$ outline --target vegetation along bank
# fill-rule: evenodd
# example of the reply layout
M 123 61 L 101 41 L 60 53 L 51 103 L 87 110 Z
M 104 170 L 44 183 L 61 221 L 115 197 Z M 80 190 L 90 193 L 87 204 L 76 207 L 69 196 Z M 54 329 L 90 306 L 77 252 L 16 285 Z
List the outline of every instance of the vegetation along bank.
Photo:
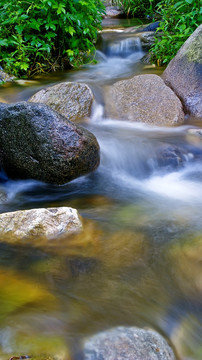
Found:
M 102 18 L 105 11 L 105 5 L 109 3 L 123 8 L 125 16 L 131 16 L 143 18 L 148 18 L 153 20 L 160 19 L 160 24 L 158 34 L 154 43 L 151 49 L 152 55 L 152 60 L 158 64 L 168 64 L 186 40 L 202 22 L 202 8 L 200 5 L 200 0 L 165 0 L 161 1 L 155 0 L 116 0 L 112 1 L 90 0 L 63 0 L 59 1 L 55 0 L 31 0 L 27 1 L 17 0 L 12 0 L 8 2 L 0 0 L 0 65 L 5 71 L 18 77 L 27 76 L 31 76 L 37 73 L 67 68 L 71 66 L 77 67 L 84 62 L 88 62 L 91 58 L 90 55 L 95 49 L 95 45 L 98 31 L 101 27 Z

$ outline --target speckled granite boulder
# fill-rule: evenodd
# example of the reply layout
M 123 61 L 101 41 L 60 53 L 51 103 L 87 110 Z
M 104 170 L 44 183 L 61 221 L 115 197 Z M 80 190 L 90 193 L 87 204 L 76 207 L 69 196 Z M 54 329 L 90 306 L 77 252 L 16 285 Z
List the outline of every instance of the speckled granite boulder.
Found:
M 48 240 L 63 234 L 68 234 L 78 232 L 82 230 L 82 224 L 78 214 L 77 210 L 72 208 L 66 207 L 62 207 L 58 208 L 43 208 L 27 210 L 24 210 L 0 214 L 0 236 L 1 240 L 6 241 L 12 242 L 30 239 L 33 243 L 41 238 Z
M 185 108 L 187 112 L 196 117 L 202 118 L 202 25 L 200 25 L 195 31 L 187 40 L 184 44 L 180 49 L 175 57 L 171 61 L 168 65 L 162 76 L 166 84 L 170 86 L 182 101 Z
M 0 68 L 0 82 L 11 82 L 15 80 L 15 77 L 4 72 L 2 68 Z
M 179 124 L 183 123 L 184 115 L 181 102 L 171 89 L 165 85 L 162 79 L 158 75 L 150 74 L 138 75 L 128 80 L 119 81 L 107 89 L 105 98 L 106 106 L 106 115 L 115 119 L 126 120 L 137 122 L 141 122 L 154 125 L 163 126 L 161 125 L 167 126 Z
M 83 351 L 84 355 L 83 359 L 86 360 L 174 360 L 175 358 L 174 354 L 171 348 L 163 337 L 153 330 L 146 330 L 133 327 L 118 327 L 97 334 L 88 339 L 84 344 L 84 349 Z
M 68 82 L 64 82 L 50 87 L 46 89 L 41 90 L 32 96 L 28 101 L 38 103 L 43 103 L 50 106 L 51 108 L 67 118 L 69 120 L 76 122 L 80 122 L 86 118 L 90 117 L 92 105 L 94 97 L 92 92 L 88 85 L 81 83 Z

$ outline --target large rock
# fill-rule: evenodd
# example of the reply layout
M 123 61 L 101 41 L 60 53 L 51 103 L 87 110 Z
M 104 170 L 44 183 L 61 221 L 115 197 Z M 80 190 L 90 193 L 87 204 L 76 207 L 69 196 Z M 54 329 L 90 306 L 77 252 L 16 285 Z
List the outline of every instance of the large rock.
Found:
M 96 169 L 99 163 L 99 146 L 94 135 L 85 129 L 65 119 L 64 117 L 52 110 L 47 105 L 22 102 L 15 104 L 0 104 L 0 157 L 1 163 L 6 172 L 10 177 L 17 178 L 32 178 L 51 183 L 62 184 Z
M 185 107 L 186 111 L 193 115 L 197 117 L 202 117 L 202 25 L 200 25 L 195 31 L 187 40 L 184 44 L 180 49 L 175 57 L 171 61 L 168 65 L 162 76 L 166 84 L 172 88 L 182 101 Z
M 88 85 L 81 83 L 65 82 L 53 86 L 46 89 L 41 90 L 32 96 L 28 101 L 38 103 L 43 103 L 50 106 L 51 108 L 67 118 L 69 120 L 77 122 L 81 121 L 90 116 L 91 112 L 92 105 L 94 97 L 92 92 Z
M 15 80 L 15 77 L 4 72 L 2 68 L 0 66 L 0 82 L 11 82 Z
M 108 89 L 105 99 L 106 101 L 106 112 L 107 116 L 118 119 L 123 119 L 131 121 L 149 123 L 147 124 L 166 125 L 174 125 L 183 123 L 184 117 L 181 102 L 170 88 L 164 84 L 163 80 L 159 76 L 151 74 L 142 75 L 134 76 L 132 79 L 120 81 L 116 83 Z
M 106 14 L 105 17 L 108 18 L 117 18 L 121 17 L 124 13 L 123 9 L 122 9 L 117 6 L 106 6 L 106 12 L 105 10 Z
M 12 242 L 30 239 L 31 240 L 36 241 L 41 238 L 49 240 L 57 237 L 64 234 L 71 234 L 82 230 L 82 224 L 76 209 L 65 207 L 59 208 L 41 208 L 37 209 L 25 210 L 18 211 L 0 214 L 0 236 L 1 240 L 6 241 Z
M 139 37 L 141 41 L 143 49 L 144 48 L 148 48 L 149 50 L 154 43 L 155 41 L 155 33 L 150 31 L 146 32 L 143 32 L 139 34 Z
M 163 337 L 153 330 L 146 330 L 133 327 L 119 327 L 98 334 L 87 340 L 84 345 L 84 360 L 174 360 L 175 358 L 174 353 Z

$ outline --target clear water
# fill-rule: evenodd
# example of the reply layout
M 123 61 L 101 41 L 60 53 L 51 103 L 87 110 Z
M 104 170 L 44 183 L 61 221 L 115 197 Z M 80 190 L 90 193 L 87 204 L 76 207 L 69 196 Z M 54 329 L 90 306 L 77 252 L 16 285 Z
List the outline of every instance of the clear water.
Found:
M 61 241 L 57 239 L 50 244 L 10 244 L 0 243 L 0 358 L 7 359 L 12 356 L 29 355 L 33 357 L 47 358 L 46 354 L 61 359 L 76 359 L 82 345 L 82 339 L 86 336 L 114 326 L 129 325 L 154 328 L 170 340 L 180 359 L 198 360 L 202 358 L 201 326 L 202 310 L 201 304 L 202 294 L 202 171 L 201 161 L 202 143 L 197 137 L 187 135 L 190 124 L 173 128 L 161 128 L 104 118 L 103 94 L 106 86 L 118 80 L 142 73 L 161 73 L 156 68 L 144 66 L 140 60 L 144 53 L 138 38 L 113 32 L 108 35 L 97 54 L 98 64 L 85 66 L 81 70 L 55 74 L 22 84 L 1 87 L 0 96 L 9 102 L 27 99 L 40 88 L 62 81 L 85 81 L 92 87 L 97 101 L 90 123 L 83 125 L 96 135 L 101 149 L 101 164 L 96 171 L 62 186 L 55 186 L 32 180 L 9 180 L 0 184 L 1 203 L 0 212 L 51 206 L 71 206 L 77 208 L 84 219 L 84 232 Z M 172 164 L 159 165 L 158 148 L 167 145 L 181 148 L 185 153 L 183 165 L 176 167 Z

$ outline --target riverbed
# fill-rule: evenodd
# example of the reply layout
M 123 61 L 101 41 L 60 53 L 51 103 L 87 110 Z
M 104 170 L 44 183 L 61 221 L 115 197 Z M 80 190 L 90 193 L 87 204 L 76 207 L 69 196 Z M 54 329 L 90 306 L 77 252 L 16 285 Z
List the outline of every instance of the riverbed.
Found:
M 0 190 L 3 200 L 0 205 L 0 212 L 43 207 L 70 206 L 76 208 L 84 219 L 84 233 L 70 237 L 65 242 L 55 242 L 54 246 L 0 243 L 0 358 L 7 359 L 12 356 L 28 355 L 37 357 L 49 355 L 61 359 L 77 359 L 84 337 L 115 326 L 125 325 L 153 328 L 166 337 L 171 343 L 179 359 L 188 360 L 198 360 L 202 358 L 201 326 L 202 312 L 202 267 L 201 260 L 202 240 L 202 169 L 200 161 L 193 161 L 190 154 L 182 167 L 160 166 L 155 156 L 158 146 L 167 144 L 184 148 L 195 147 L 202 150 L 202 143 L 200 139 L 188 135 L 188 129 L 198 125 L 196 121 L 187 117 L 184 125 L 171 128 L 150 126 L 145 124 L 110 119 L 105 117 L 104 96 L 105 88 L 121 79 L 126 79 L 138 74 L 152 73 L 160 75 L 164 69 L 144 64 L 141 60 L 146 53 L 138 36 L 123 32 L 124 27 L 133 25 L 123 22 L 105 30 L 100 36 L 99 46 L 94 58 L 96 62 L 76 70 L 55 73 L 1 86 L 0 97 L 9 103 L 26 100 L 40 89 L 60 82 L 69 81 L 85 82 L 92 88 L 96 101 L 90 121 L 81 124 L 96 135 L 101 151 L 101 164 L 95 172 L 59 187 L 33 180 L 10 180 L 0 183 Z

